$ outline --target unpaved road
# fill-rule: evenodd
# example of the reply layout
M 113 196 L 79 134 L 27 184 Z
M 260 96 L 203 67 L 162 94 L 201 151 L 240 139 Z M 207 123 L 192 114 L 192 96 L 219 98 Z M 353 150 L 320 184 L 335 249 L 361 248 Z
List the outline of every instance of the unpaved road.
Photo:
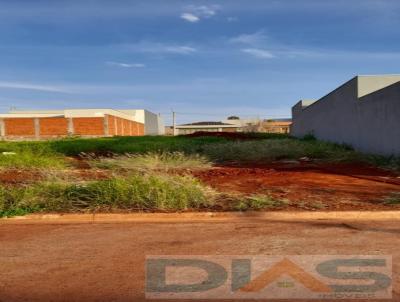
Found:
M 296 255 L 319 254 L 379 254 L 393 255 L 393 276 L 394 286 L 393 301 L 400 301 L 400 229 L 399 222 L 381 221 L 370 222 L 332 221 L 287 222 L 255 220 L 249 218 L 217 222 L 171 222 L 77 223 L 59 224 L 55 221 L 47 223 L 25 224 L 0 223 L 0 301 L 144 301 L 144 261 L 146 255 Z

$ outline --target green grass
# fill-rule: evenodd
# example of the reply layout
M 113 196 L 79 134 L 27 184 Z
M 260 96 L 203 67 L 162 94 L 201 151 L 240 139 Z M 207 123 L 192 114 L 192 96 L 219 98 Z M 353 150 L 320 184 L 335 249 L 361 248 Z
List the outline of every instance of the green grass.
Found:
M 241 162 L 245 163 L 260 162 L 266 162 L 283 159 L 298 159 L 305 156 L 314 159 L 323 159 L 333 161 L 364 161 L 364 155 L 351 150 L 346 147 L 329 143 L 317 141 L 304 141 L 291 138 L 285 138 L 278 140 L 235 141 L 231 142 L 209 144 L 204 146 L 202 152 L 212 160 L 219 162 Z
M 13 168 L 59 168 L 65 166 L 64 156 L 77 156 L 83 154 L 93 154 L 97 156 L 107 155 L 144 154 L 158 154 L 160 158 L 165 154 L 177 152 L 187 155 L 202 156 L 213 162 L 227 162 L 252 163 L 285 159 L 298 159 L 305 156 L 314 159 L 338 162 L 362 162 L 393 169 L 400 169 L 400 158 L 396 157 L 391 158 L 379 156 L 366 155 L 352 150 L 347 146 L 318 141 L 314 139 L 306 139 L 302 140 L 290 138 L 286 135 L 276 135 L 254 134 L 254 140 L 230 140 L 219 137 L 173 137 L 159 136 L 123 137 L 84 139 L 76 138 L 39 142 L 0 142 L 0 152 L 16 152 L 16 155 L 0 155 L 0 167 Z M 146 165 L 154 161 L 154 157 L 146 163 L 140 163 Z
M 65 157 L 61 154 L 59 154 L 50 148 L 47 144 L 31 142 L 11 143 L 7 142 L 7 143 L 2 142 L 0 145 L 0 168 L 16 169 L 29 168 L 31 169 L 36 168 L 41 168 L 60 169 L 66 167 Z
M 0 216 L 9 216 L 37 212 L 66 212 L 89 211 L 110 211 L 114 209 L 134 211 L 159 210 L 164 211 L 170 211 L 205 208 L 214 204 L 214 192 L 193 178 L 188 176 L 150 175 L 141 175 L 137 174 L 126 178 L 114 178 L 107 180 L 84 182 L 78 184 L 65 182 L 41 183 L 24 187 L 0 186 Z
M 187 155 L 182 152 L 176 152 L 163 152 L 159 153 L 155 152 L 149 152 L 142 154 L 129 154 L 122 156 L 118 156 L 111 158 L 96 158 L 89 160 L 90 165 L 97 168 L 117 170 L 160 170 L 167 171 L 177 169 L 199 169 L 210 168 L 212 165 L 207 158 L 198 154 L 189 154 Z
M 70 156 L 76 156 L 83 152 L 86 153 L 103 154 L 110 153 L 119 154 L 134 153 L 161 152 L 171 152 L 178 151 L 188 153 L 198 153 L 205 144 L 228 141 L 226 139 L 217 137 L 206 137 L 190 138 L 179 136 L 175 137 L 161 136 L 143 136 L 141 137 L 116 137 L 106 138 L 84 139 L 66 139 L 49 142 L 51 149 L 59 153 Z
M 362 162 L 393 169 L 400 169 L 400 159 L 367 155 L 356 152 L 347 146 L 328 143 L 309 138 L 302 140 L 291 138 L 285 135 L 272 135 L 254 134 L 254 140 L 230 140 L 218 137 L 122 137 L 87 139 L 74 138 L 54 141 L 26 142 L 0 142 L 0 169 L 41 169 L 53 182 L 42 182 L 26 185 L 8 186 L 0 185 L 0 216 L 22 215 L 35 212 L 70 212 L 93 211 L 178 211 L 194 209 L 255 210 L 280 208 L 286 205 L 288 201 L 276 199 L 267 194 L 259 194 L 247 196 L 225 196 L 212 190 L 192 177 L 160 174 L 160 171 L 167 172 L 176 169 L 187 169 L 208 168 L 213 163 L 227 163 L 232 162 L 249 164 L 287 159 L 297 159 L 304 157 L 332 162 Z M 112 179 L 95 181 L 81 181 L 67 177 L 65 171 L 57 171 L 68 167 L 66 156 L 76 156 L 85 154 L 92 166 L 105 169 L 129 171 L 131 173 L 113 173 Z M 400 203 L 399 193 L 393 193 L 385 199 L 384 203 L 394 205 Z M 323 204 L 315 203 L 314 208 L 323 208 Z M 2 152 L 11 152 L 16 153 L 6 155 Z
M 284 199 L 277 199 L 267 194 L 257 194 L 248 196 L 236 195 L 228 195 L 217 192 L 203 185 L 193 177 L 187 176 L 174 176 L 162 174 L 141 175 L 137 174 L 124 178 L 117 177 L 107 180 L 83 182 L 79 183 L 59 182 L 44 182 L 22 187 L 8 186 L 0 186 L 0 217 L 8 217 L 40 212 L 100 212 L 125 211 L 163 211 L 163 212 L 207 209 L 212 210 L 224 203 L 223 210 L 245 211 L 250 210 L 264 210 L 282 208 L 290 203 Z

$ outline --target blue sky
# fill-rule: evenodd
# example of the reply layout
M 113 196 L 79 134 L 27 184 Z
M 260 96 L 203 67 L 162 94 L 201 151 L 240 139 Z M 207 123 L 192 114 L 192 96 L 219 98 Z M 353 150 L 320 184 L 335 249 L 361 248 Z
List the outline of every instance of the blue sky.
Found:
M 334 0 L 285 0 L 221 0 L 217 1 L 199 0 L 34 0 L 0 0 L 0 111 L 5 112 L 11 107 L 22 109 L 92 108 L 97 107 L 126 108 L 144 108 L 165 115 L 168 124 L 171 108 L 178 112 L 178 122 L 205 120 L 218 120 L 232 114 L 244 117 L 288 117 L 293 104 L 302 98 L 319 98 L 356 74 L 400 73 L 400 0 Z

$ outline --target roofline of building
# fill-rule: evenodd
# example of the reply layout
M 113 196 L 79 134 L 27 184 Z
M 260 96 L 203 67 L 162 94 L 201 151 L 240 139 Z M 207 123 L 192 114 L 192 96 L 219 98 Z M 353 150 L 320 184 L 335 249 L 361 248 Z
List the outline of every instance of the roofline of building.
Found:
M 372 77 L 387 76 L 400 76 L 400 74 L 393 73 L 395 74 L 363 74 L 355 76 L 356 77 Z
M 303 106 L 303 100 L 298 101 L 301 102 L 302 106 L 302 110 L 306 110 L 313 106 L 319 102 L 323 99 L 337 91 L 350 82 L 356 79 L 357 79 L 358 75 L 356 75 L 339 86 L 333 90 L 316 100 L 310 104 L 305 106 Z
M 103 117 L 106 115 L 110 115 L 137 122 L 142 122 L 136 120 L 135 116 L 128 114 L 117 109 L 103 108 L 82 108 L 78 109 L 51 110 L 13 110 L 8 113 L 0 114 L 0 118 L 46 118 L 57 117 L 74 118 L 97 117 Z M 143 109 L 127 109 L 125 110 L 140 111 L 148 111 Z
M 34 113 L 30 114 L 24 113 L 6 113 L 4 114 L 0 114 L 0 118 L 43 118 L 60 117 L 64 117 L 64 114 L 62 113 Z
M 240 128 L 243 126 L 233 125 L 178 125 L 174 128 L 181 129 L 187 129 L 200 128 L 198 129 L 205 128 Z
M 344 86 L 348 84 L 348 83 L 361 77 L 382 77 L 399 76 L 400 78 L 400 74 L 378 74 L 376 75 L 358 75 L 354 76 L 350 79 L 345 82 L 336 88 L 320 98 L 316 100 L 312 103 L 306 106 L 302 106 L 302 110 L 306 110 L 313 106 L 319 102 L 323 99 L 340 89 Z M 396 84 L 396 82 L 385 87 L 383 87 L 372 92 L 371 93 L 384 89 L 389 86 Z M 300 102 L 304 101 L 302 100 L 298 101 Z M 365 96 L 360 96 L 363 97 Z

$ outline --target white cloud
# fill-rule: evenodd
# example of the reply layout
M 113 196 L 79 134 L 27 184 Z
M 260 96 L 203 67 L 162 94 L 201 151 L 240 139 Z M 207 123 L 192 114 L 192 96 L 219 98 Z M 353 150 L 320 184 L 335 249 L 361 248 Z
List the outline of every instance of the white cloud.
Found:
M 193 12 L 203 17 L 211 17 L 215 15 L 216 13 L 220 8 L 218 5 L 207 6 L 203 5 L 204 6 L 190 6 L 189 9 Z
M 142 68 L 146 67 L 145 64 L 139 63 L 125 63 L 110 61 L 106 62 L 107 65 L 125 68 Z
M 229 42 L 234 43 L 246 44 L 253 45 L 258 45 L 264 43 L 267 39 L 267 38 L 263 32 L 264 31 L 259 31 L 252 34 L 242 34 L 236 37 L 230 39 Z
M 181 18 L 189 22 L 195 23 L 199 21 L 200 19 L 200 18 L 190 13 L 183 13 L 181 16 Z
M 150 42 L 145 41 L 134 44 L 130 44 L 126 45 L 127 49 L 131 51 L 143 53 L 166 54 L 177 54 L 186 55 L 191 54 L 197 51 L 197 49 L 193 47 L 186 45 L 167 44 Z
M 170 53 L 183 54 L 190 54 L 197 51 L 195 48 L 186 46 L 167 46 L 166 48 L 165 46 L 165 51 Z
M 43 85 L 28 83 L 14 82 L 10 82 L 0 81 L 0 88 L 16 89 L 29 90 L 39 91 L 48 92 L 55 92 L 68 93 L 69 91 L 61 87 L 49 85 Z
M 206 6 L 207 5 L 197 6 L 192 5 L 186 7 L 185 12 L 181 13 L 181 18 L 189 22 L 190 22 L 194 23 L 199 21 L 204 18 L 210 18 L 216 15 L 218 10 L 220 9 L 220 6 L 216 5 L 212 5 Z
M 275 58 L 275 55 L 269 51 L 267 50 L 255 48 L 248 48 L 244 49 L 241 49 L 242 52 L 249 54 L 257 58 L 264 59 L 268 59 Z

